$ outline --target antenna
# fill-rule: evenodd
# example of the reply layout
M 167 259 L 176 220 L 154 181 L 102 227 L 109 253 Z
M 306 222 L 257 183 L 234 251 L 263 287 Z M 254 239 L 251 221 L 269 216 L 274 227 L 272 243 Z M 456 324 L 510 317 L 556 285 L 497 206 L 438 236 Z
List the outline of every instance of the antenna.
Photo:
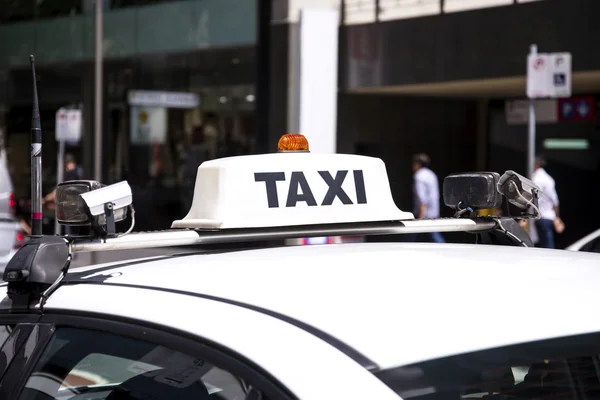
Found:
M 31 183 L 32 203 L 31 207 L 32 229 L 32 236 L 42 236 L 42 143 L 42 134 L 39 109 L 37 88 L 34 56 L 30 55 L 31 68 L 33 79 L 33 104 L 31 134 Z

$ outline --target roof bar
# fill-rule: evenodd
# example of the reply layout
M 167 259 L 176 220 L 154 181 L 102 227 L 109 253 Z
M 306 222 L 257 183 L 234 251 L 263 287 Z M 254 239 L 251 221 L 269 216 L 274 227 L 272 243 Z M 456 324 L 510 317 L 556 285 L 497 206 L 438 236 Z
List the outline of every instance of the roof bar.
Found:
M 104 239 L 75 239 L 71 244 L 71 252 L 87 252 L 149 248 L 244 242 L 320 236 L 350 236 L 357 235 L 361 236 L 439 232 L 480 232 L 492 230 L 497 227 L 497 222 L 492 219 L 469 219 L 443 218 L 441 219 L 394 221 L 389 221 L 370 223 L 355 223 L 263 228 L 216 230 L 207 231 L 201 230 L 176 229 L 163 231 L 132 233 L 121 237 Z

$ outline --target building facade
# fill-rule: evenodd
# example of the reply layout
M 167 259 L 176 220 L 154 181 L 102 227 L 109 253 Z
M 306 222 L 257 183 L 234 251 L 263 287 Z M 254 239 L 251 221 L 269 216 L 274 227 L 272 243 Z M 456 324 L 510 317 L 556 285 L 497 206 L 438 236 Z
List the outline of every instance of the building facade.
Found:
M 273 75 L 273 106 L 285 110 L 293 107 L 294 95 L 290 90 L 296 77 L 298 26 L 302 24 L 296 8 L 323 6 L 340 10 L 337 124 L 337 151 L 379 156 L 386 161 L 396 203 L 403 209 L 412 209 L 411 180 L 411 156 L 418 152 L 428 152 L 433 161 L 433 168 L 440 178 L 453 172 L 476 170 L 504 171 L 510 169 L 526 175 L 527 130 L 526 85 L 526 60 L 531 44 L 537 44 L 539 52 L 571 52 L 573 59 L 573 98 L 561 100 L 538 101 L 536 150 L 548 159 L 547 171 L 555 178 L 561 205 L 561 213 L 568 228 L 556 239 L 560 248 L 600 227 L 600 216 L 591 210 L 583 216 L 584 209 L 600 195 L 600 148 L 597 95 L 600 90 L 600 56 L 596 49 L 599 28 L 594 20 L 600 9 L 600 2 L 593 0 L 412 0 L 336 0 L 314 2 L 299 1 L 281 1 L 275 12 L 280 12 L 287 3 L 286 18 L 272 18 L 272 63 L 289 74 Z M 273 112 L 281 117 L 275 131 L 281 131 L 294 122 L 283 112 Z M 446 216 L 451 215 L 451 208 L 441 207 Z
M 186 212 L 191 200 L 190 186 L 197 164 L 210 157 L 272 151 L 282 133 L 301 131 L 310 141 L 339 152 L 372 155 L 385 160 L 396 202 L 401 209 L 412 209 L 411 156 L 417 152 L 429 152 L 439 178 L 457 171 L 512 169 L 526 175 L 527 115 L 523 106 L 526 84 L 526 58 L 531 44 L 537 44 L 539 52 L 571 52 L 573 59 L 573 98 L 559 101 L 538 101 L 537 149 L 549 160 L 548 171 L 554 176 L 567 229 L 556 240 L 562 247 L 600 226 L 600 219 L 582 200 L 595 200 L 600 193 L 600 148 L 597 97 L 600 87 L 600 57 L 595 50 L 598 36 L 595 18 L 600 9 L 598 0 L 330 0 L 104 0 L 104 92 L 103 181 L 128 179 L 143 202 L 135 207 L 153 223 L 139 228 L 163 228 Z M 55 179 L 54 117 L 60 107 L 83 107 L 84 125 L 82 142 L 67 148 L 79 158 L 87 172 L 93 171 L 94 33 L 94 0 L 45 0 L 33 2 L 0 0 L 0 123 L 12 173 L 23 198 L 29 195 L 28 147 L 31 110 L 31 79 L 27 55 L 36 54 L 44 141 L 44 177 L 50 191 Z M 309 10 L 329 10 L 320 17 L 338 16 L 336 32 L 321 30 L 321 38 L 307 36 L 306 21 L 319 21 Z M 193 95 L 187 106 L 167 103 L 148 107 L 130 100 L 157 93 Z M 441 207 L 445 216 L 452 214 L 449 208 Z

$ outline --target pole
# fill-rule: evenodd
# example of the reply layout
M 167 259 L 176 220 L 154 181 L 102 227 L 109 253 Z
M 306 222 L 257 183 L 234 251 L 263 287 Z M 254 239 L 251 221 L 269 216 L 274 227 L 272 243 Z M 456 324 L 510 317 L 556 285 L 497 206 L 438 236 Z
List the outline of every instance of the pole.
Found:
M 95 95 L 94 138 L 94 175 L 96 181 L 101 182 L 102 180 L 101 160 L 102 152 L 102 112 L 103 62 L 103 19 L 102 0 L 96 0 L 95 27 Z
M 64 163 L 65 143 L 62 139 L 59 142 L 59 146 L 57 160 L 57 184 L 64 180 Z M 56 217 L 55 220 L 55 234 L 60 236 L 60 226 Z
M 258 0 L 256 3 L 258 8 L 257 13 L 257 36 L 256 57 L 257 61 L 256 76 L 256 116 L 257 120 L 256 129 L 256 143 L 254 152 L 259 153 L 265 153 L 271 150 L 270 142 L 273 131 L 270 126 L 271 98 L 271 86 L 272 79 L 270 71 L 271 57 L 271 29 L 272 7 L 272 0 Z
M 529 101 L 528 136 L 527 159 L 527 176 L 532 179 L 534 167 L 535 149 L 536 125 L 535 102 L 535 98 L 530 98 Z M 528 232 L 531 237 L 534 227 L 534 222 L 530 219 L 528 219 Z M 533 57 L 537 55 L 537 44 L 532 44 L 530 48 L 530 53 Z
M 530 179 L 533 173 L 535 153 L 536 126 L 535 103 L 535 99 L 530 97 L 529 102 L 529 116 L 528 123 L 529 127 L 528 136 L 527 161 L 527 175 Z M 530 50 L 530 55 L 537 56 L 537 45 L 532 44 Z
M 94 133 L 94 176 L 96 181 L 102 182 L 102 164 L 101 160 L 102 152 L 102 113 L 103 63 L 103 0 L 96 0 L 95 25 L 95 98 Z M 91 264 L 95 264 L 98 262 L 96 253 L 91 253 Z

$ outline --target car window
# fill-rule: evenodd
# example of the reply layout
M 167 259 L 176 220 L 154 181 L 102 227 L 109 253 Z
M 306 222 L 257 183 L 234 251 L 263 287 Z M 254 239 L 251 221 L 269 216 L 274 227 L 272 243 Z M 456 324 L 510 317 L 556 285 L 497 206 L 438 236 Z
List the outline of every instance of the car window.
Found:
M 600 253 L 600 237 L 598 237 L 593 240 L 587 243 L 581 247 L 580 251 Z
M 257 393 L 246 382 L 230 373 L 205 361 L 160 345 L 99 331 L 70 328 L 59 328 L 37 363 L 20 396 L 19 400 L 40 400 L 61 399 L 82 400 L 97 399 L 116 400 L 151 399 L 155 400 L 194 399 L 246 400 L 250 392 Z
M 381 371 L 375 374 L 405 400 L 443 400 L 479 399 L 492 400 L 517 399 L 543 399 L 547 400 L 594 399 L 600 398 L 600 333 L 521 344 L 437 359 L 402 367 Z

